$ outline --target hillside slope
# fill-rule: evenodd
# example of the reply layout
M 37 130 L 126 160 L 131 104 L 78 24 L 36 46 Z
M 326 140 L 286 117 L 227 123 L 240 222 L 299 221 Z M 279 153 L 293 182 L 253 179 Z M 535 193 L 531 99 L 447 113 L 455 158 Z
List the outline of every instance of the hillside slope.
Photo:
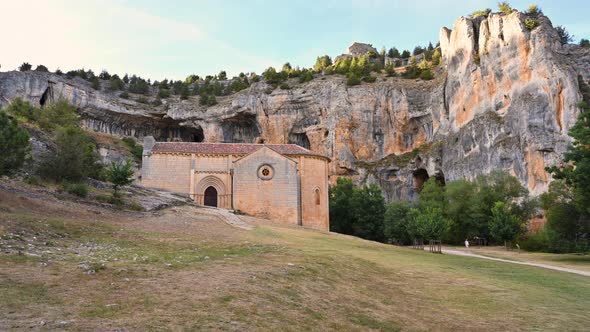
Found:
M 590 284 L 587 277 L 542 269 L 454 256 L 438 255 L 366 241 L 351 237 L 296 228 L 280 227 L 249 217 L 243 219 L 257 227 L 251 231 L 232 227 L 198 208 L 189 205 L 170 208 L 157 212 L 124 212 L 67 200 L 59 200 L 25 184 L 4 181 L 0 187 L 0 303 L 0 330 L 153 330 L 158 329 L 217 330 L 406 331 L 429 330 L 445 331 L 470 330 L 487 331 L 510 330 L 584 330 L 590 323 L 586 310 L 590 304 Z
M 120 97 L 106 89 L 106 80 L 99 92 L 91 88 L 90 83 L 79 78 L 70 79 L 49 73 L 27 72 L 0 72 L 0 106 L 21 95 L 33 103 L 48 103 L 63 96 L 79 108 L 85 126 L 106 133 L 142 137 L 150 134 L 162 140 L 221 142 L 296 143 L 333 158 L 330 175 L 351 176 L 358 183 L 377 183 L 382 187 L 388 200 L 411 199 L 416 196 L 416 189 L 428 177 L 436 176 L 447 181 L 472 177 L 498 168 L 514 174 L 534 195 L 546 191 L 550 178 L 543 167 L 557 164 L 570 141 L 567 135 L 579 112 L 575 104 L 584 97 L 582 91 L 590 92 L 590 49 L 560 44 L 558 35 L 548 18 L 542 15 L 538 18 L 539 26 L 530 31 L 525 25 L 526 15 L 517 11 L 508 15 L 494 13 L 476 18 L 460 17 L 451 30 L 442 27 L 440 34 L 443 65 L 435 71 L 435 80 L 428 81 L 387 78 L 381 73 L 376 82 L 349 87 L 341 75 L 318 75 L 310 82 L 301 84 L 292 78 L 289 90 L 274 89 L 264 82 L 255 83 L 247 89 L 220 99 L 218 106 L 201 106 L 196 95 L 182 101 L 175 95 L 159 107 Z

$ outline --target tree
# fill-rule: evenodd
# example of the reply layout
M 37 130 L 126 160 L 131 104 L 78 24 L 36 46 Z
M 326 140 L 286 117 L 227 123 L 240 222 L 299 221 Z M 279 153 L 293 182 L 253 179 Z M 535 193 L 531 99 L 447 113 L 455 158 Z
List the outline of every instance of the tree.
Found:
M 129 77 L 127 73 L 126 73 L 122 79 L 122 81 L 126 84 L 130 83 L 129 82 Z
M 62 127 L 79 127 L 79 118 L 75 107 L 71 105 L 64 99 L 60 98 L 57 102 L 53 103 L 47 107 L 39 114 L 37 122 L 42 129 L 49 132 L 53 132 Z
M 133 177 L 134 173 L 132 161 L 128 160 L 123 163 L 117 163 L 113 161 L 110 165 L 106 172 L 107 178 L 109 182 L 113 183 L 114 190 L 113 197 L 119 197 L 118 191 L 121 186 L 130 185 L 133 181 Z
M 108 80 L 112 77 L 111 76 L 108 72 L 107 70 L 102 70 L 100 74 L 99 73 L 99 78 L 103 80 Z
M 477 194 L 477 188 L 475 183 L 462 179 L 447 183 L 445 190 L 446 198 L 446 215 L 449 221 L 449 225 L 446 240 L 453 243 L 458 243 L 467 238 L 472 238 L 476 236 L 480 236 L 480 230 L 482 227 L 478 222 L 475 209 L 474 198 Z
M 435 49 L 432 58 L 432 65 L 435 66 L 439 65 L 441 62 L 441 54 L 439 49 Z
M 332 64 L 332 60 L 328 55 L 324 55 L 324 56 L 317 57 L 316 62 L 314 66 L 314 71 L 319 72 L 331 66 Z
M 590 47 L 590 40 L 586 39 L 581 39 L 579 43 L 580 46 L 583 47 Z
M 408 243 L 412 240 L 409 236 L 407 230 L 408 219 L 411 207 L 408 203 L 401 201 L 389 203 L 384 214 L 384 224 L 383 229 L 385 238 L 388 242 L 392 243 L 396 242 L 401 244 Z
M 511 241 L 524 232 L 523 222 L 511 213 L 504 202 L 496 202 L 491 210 L 492 216 L 490 223 L 490 235 L 496 242 L 500 243 L 504 242 L 505 247 L 507 241 Z
M 182 87 L 180 93 L 180 99 L 184 100 L 188 99 L 190 91 L 189 90 L 188 86 L 184 84 L 182 84 Z
M 118 75 L 114 74 L 116 75 L 110 76 L 109 83 L 109 90 L 113 91 L 122 90 L 123 90 L 125 86 L 124 82 L 120 79 Z
M 555 27 L 555 29 L 559 36 L 559 39 L 562 45 L 569 44 L 567 43 L 573 42 L 574 38 L 574 36 L 569 34 L 569 33 L 564 26 L 560 25 L 559 25 Z
M 499 2 L 498 5 L 499 11 L 504 14 L 506 15 L 511 14 L 513 10 L 511 7 L 508 2 Z
M 80 127 L 71 127 L 61 128 L 56 131 L 56 139 L 55 137 L 56 150 L 47 157 L 46 161 L 41 164 L 39 171 L 42 177 L 57 181 L 76 182 L 85 177 L 101 178 L 102 172 L 102 164 L 99 163 L 99 157 L 95 149 L 95 145 L 89 137 L 84 132 Z
M 359 76 L 355 73 L 351 72 L 346 75 L 346 84 L 349 86 L 353 86 L 361 84 L 361 80 Z
M 530 4 L 532 5 L 529 5 L 525 14 L 534 17 L 536 17 L 542 13 L 541 9 L 535 4 Z
M 27 101 L 26 101 L 19 97 L 17 97 L 11 102 L 5 110 L 7 114 L 11 115 L 18 120 L 22 122 L 26 122 L 35 123 L 39 118 L 40 114 L 40 110 Z
M 226 71 L 221 70 L 218 74 L 217 76 L 219 80 L 227 80 L 227 75 Z
M 337 185 L 330 188 L 330 229 L 335 232 L 357 236 L 367 239 L 379 241 L 384 241 L 383 228 L 383 224 L 385 209 L 385 204 L 379 187 L 372 185 L 362 188 L 354 187 L 351 180 L 342 178 L 338 178 Z
M 192 75 L 187 76 L 184 83 L 188 85 L 195 83 L 199 81 L 199 76 L 194 74 L 190 74 Z
M 30 150 L 29 136 L 26 130 L 19 127 L 17 121 L 0 109 L 0 175 L 10 174 L 19 169 L 23 164 Z
M 424 51 L 424 49 L 422 47 L 418 46 L 417 45 L 414 49 L 413 53 L 411 54 L 415 56 L 423 53 Z
M 349 71 L 352 61 L 353 60 L 349 57 L 345 57 L 340 59 L 335 63 L 335 72 L 342 75 L 346 75 Z
M 428 51 L 432 51 L 434 50 L 434 46 L 433 46 L 432 42 L 429 42 L 429 44 L 427 48 Z
M 435 208 L 442 211 L 446 208 L 445 190 L 444 186 L 437 181 L 436 178 L 432 177 L 427 181 L 424 184 L 420 193 L 419 201 L 418 206 L 419 204 L 420 209 Z
M 99 79 L 95 76 L 90 79 L 90 80 L 92 88 L 96 90 L 100 90 L 100 84 Z
M 394 67 L 392 63 L 390 62 L 388 62 L 385 66 L 384 71 L 385 69 L 385 72 L 388 77 L 392 77 L 396 76 L 396 72 Z
M 24 62 L 24 63 L 20 65 L 18 69 L 22 72 L 29 71 L 32 69 L 32 65 L 26 62 Z
M 341 177 L 337 179 L 337 185 L 330 187 L 329 195 L 330 231 L 331 231 L 343 234 L 353 234 L 352 227 L 354 221 L 354 217 L 350 210 L 354 187 L 352 181 Z
M 288 62 L 286 63 L 282 66 L 282 70 L 281 71 L 287 74 L 289 74 L 292 70 L 293 69 L 290 63 Z
M 42 72 L 47 72 L 49 71 L 47 67 L 43 65 L 42 66 L 41 64 L 36 67 L 35 71 Z
M 404 50 L 401 55 L 401 58 L 409 58 L 411 56 L 410 51 L 406 50 Z
M 398 49 L 394 47 L 393 47 L 388 50 L 387 56 L 391 58 L 400 58 L 401 56 L 401 55 Z

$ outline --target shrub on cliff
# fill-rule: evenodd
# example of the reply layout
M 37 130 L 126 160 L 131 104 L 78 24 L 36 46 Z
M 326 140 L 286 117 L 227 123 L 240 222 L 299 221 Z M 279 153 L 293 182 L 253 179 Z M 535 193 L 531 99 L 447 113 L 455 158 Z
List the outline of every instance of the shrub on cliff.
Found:
M 579 43 L 579 46 L 584 47 L 590 47 L 590 40 L 586 39 L 581 39 Z
M 20 65 L 18 69 L 22 72 L 29 71 L 32 69 L 32 65 L 26 62 L 24 62 L 24 63 Z
M 525 14 L 530 16 L 535 17 L 536 17 L 543 13 L 542 12 L 540 8 L 535 4 L 530 4 L 532 5 L 529 5 L 525 13 Z
M 332 59 L 327 55 L 323 55 L 325 56 L 317 57 L 316 61 L 314 65 L 314 70 L 317 72 L 319 72 L 331 66 L 332 64 Z
M 38 65 L 35 69 L 35 71 L 42 72 L 47 72 L 49 71 L 47 67 L 43 65 L 39 64 L 41 65 Z
M 492 10 L 489 8 L 485 8 L 487 9 L 475 11 L 470 15 L 474 18 L 476 18 L 482 16 L 488 16 L 491 12 Z
M 512 7 L 510 6 L 508 2 L 499 2 L 498 4 L 498 8 L 500 12 L 506 15 L 511 14 L 513 11 Z
M 95 76 L 90 79 L 91 87 L 95 90 L 100 90 L 100 82 L 98 78 L 98 77 Z
M 525 25 L 528 30 L 532 30 L 537 27 L 539 26 L 539 22 L 535 19 L 527 18 L 525 20 Z
M 435 66 L 439 65 L 441 62 L 441 54 L 439 49 L 435 49 L 432 58 L 432 65 Z
M 555 28 L 559 36 L 559 39 L 562 45 L 568 44 L 574 40 L 574 36 L 569 33 L 564 26 L 559 25 L 555 27 Z
M 7 114 L 2 110 L 0 110 L 0 175 L 10 174 L 19 169 L 23 164 L 30 150 L 29 136 L 26 130 L 19 127 L 18 122 Z
M 118 75 L 114 74 L 116 75 L 111 76 L 109 80 L 109 90 L 113 91 L 122 90 L 123 90 L 125 86 L 124 82 L 120 79 Z
M 361 84 L 361 80 L 359 76 L 356 74 L 351 72 L 346 75 L 346 84 L 349 86 L 353 86 Z

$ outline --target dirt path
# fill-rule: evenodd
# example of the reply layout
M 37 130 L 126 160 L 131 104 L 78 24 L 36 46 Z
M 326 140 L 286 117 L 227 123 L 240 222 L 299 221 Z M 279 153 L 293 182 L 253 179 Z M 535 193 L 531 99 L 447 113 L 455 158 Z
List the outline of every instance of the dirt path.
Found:
M 518 261 L 492 257 L 476 254 L 466 251 L 443 248 L 442 250 L 443 254 L 447 254 L 461 256 L 473 257 L 477 258 L 490 260 L 494 261 L 510 263 L 522 265 L 538 267 L 554 270 L 576 274 L 590 277 L 590 272 L 571 268 L 568 268 L 552 265 L 523 261 Z

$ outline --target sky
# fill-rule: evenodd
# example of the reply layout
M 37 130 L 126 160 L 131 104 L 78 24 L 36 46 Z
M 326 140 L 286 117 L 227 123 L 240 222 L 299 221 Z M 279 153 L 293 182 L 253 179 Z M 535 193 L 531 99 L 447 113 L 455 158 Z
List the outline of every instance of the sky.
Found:
M 63 71 L 82 68 L 91 69 L 97 73 L 104 69 L 122 75 L 127 73 L 153 79 L 183 79 L 190 74 L 213 75 L 224 69 L 231 76 L 244 72 L 261 72 L 269 66 L 280 67 L 286 62 L 303 67 L 312 67 L 317 56 L 326 54 L 333 57 L 345 52 L 347 46 L 356 41 L 370 43 L 379 50 L 383 47 L 413 50 L 414 46 L 438 42 L 439 29 L 443 26 L 451 27 L 457 18 L 483 8 L 496 8 L 497 1 L 479 0 L 388 0 L 118 0 L 0 0 L 0 71 L 14 70 L 23 62 L 46 65 L 53 72 L 57 67 Z M 590 38 L 590 0 L 540 1 L 535 2 L 552 21 L 554 25 L 564 25 L 575 38 Z M 524 11 L 531 1 L 510 1 L 512 7 Z

